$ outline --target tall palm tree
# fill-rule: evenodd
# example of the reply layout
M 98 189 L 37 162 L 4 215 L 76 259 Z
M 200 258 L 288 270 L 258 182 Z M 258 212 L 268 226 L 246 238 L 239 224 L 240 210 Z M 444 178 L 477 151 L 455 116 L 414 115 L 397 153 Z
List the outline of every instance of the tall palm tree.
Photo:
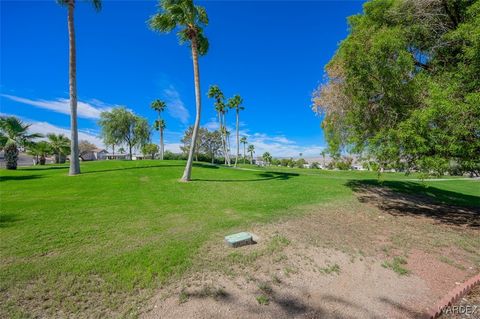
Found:
M 61 134 L 55 135 L 57 134 L 49 133 L 51 134 L 47 134 L 48 141 L 53 154 L 55 155 L 55 163 L 64 163 L 65 161 L 65 156 L 70 150 L 70 141 L 65 135 Z M 72 161 L 71 157 L 69 161 Z
M 208 41 L 203 32 L 203 27 L 208 24 L 208 17 L 205 8 L 194 4 L 192 0 L 160 0 L 160 12 L 150 18 L 150 27 L 154 30 L 161 32 L 167 33 L 178 27 L 179 30 L 177 34 L 181 43 L 188 42 L 190 45 L 193 63 L 196 109 L 196 115 L 189 153 L 186 166 L 181 181 L 189 181 L 191 177 L 191 171 L 200 122 L 201 110 L 200 75 L 199 70 L 198 56 L 207 54 L 209 45 Z
M 232 109 L 234 109 L 236 113 L 236 142 L 237 150 L 236 155 L 235 162 L 234 166 L 236 167 L 238 162 L 239 146 L 239 112 L 245 108 L 241 105 L 243 103 L 243 99 L 238 95 L 234 96 L 228 100 L 228 106 Z
M 246 149 L 247 139 L 244 135 L 240 140 L 240 143 L 244 144 L 243 145 L 243 162 L 245 165 L 246 153 Z
M 221 134 L 222 148 L 224 155 L 225 164 L 230 164 L 230 160 L 228 152 L 226 150 L 226 139 L 224 125 L 225 127 L 225 114 L 227 109 L 224 100 L 224 94 L 217 85 L 212 85 L 209 89 L 207 96 L 215 99 L 215 109 L 217 112 L 219 123 L 219 130 Z
M 250 161 L 253 166 L 253 155 L 255 152 L 255 148 L 253 144 L 250 144 L 248 147 L 248 151 L 250 154 Z
M 163 130 L 165 129 L 166 125 L 165 121 L 161 118 L 161 113 L 165 110 L 166 106 L 165 102 L 158 99 L 151 103 L 151 108 L 156 111 L 158 112 L 158 118 L 154 125 L 155 130 L 159 131 L 160 133 L 160 146 L 159 144 L 160 152 L 160 159 L 163 160 L 164 154 Z
M 30 125 L 24 123 L 15 117 L 0 117 L 0 150 L 4 150 L 5 161 L 7 169 L 14 170 L 17 168 L 17 163 L 19 151 L 18 147 L 25 147 L 32 144 L 33 139 L 41 137 L 43 136 L 40 134 L 29 134 L 29 129 Z
M 76 45 L 74 21 L 75 0 L 56 0 L 59 4 L 68 7 L 68 23 L 69 45 L 69 95 L 70 99 L 71 125 L 71 153 L 69 175 L 75 175 L 80 174 L 79 149 L 78 148 L 78 134 L 77 111 L 77 94 L 76 71 Z M 90 0 L 97 11 L 101 10 L 101 0 Z
M 160 137 L 160 159 L 163 160 L 164 158 L 164 131 L 166 127 L 166 123 L 164 119 L 159 119 L 155 121 L 154 125 L 154 129 L 158 131 L 159 131 Z

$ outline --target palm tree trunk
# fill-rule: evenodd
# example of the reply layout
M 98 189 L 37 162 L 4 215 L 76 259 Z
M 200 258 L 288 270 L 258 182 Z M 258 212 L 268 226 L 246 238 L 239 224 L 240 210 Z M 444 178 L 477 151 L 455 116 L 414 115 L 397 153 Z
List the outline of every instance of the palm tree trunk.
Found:
M 69 175 L 75 175 L 80 174 L 79 153 L 78 144 L 77 109 L 77 96 L 76 73 L 76 45 L 75 40 L 74 17 L 74 8 L 75 4 L 74 0 L 69 0 L 68 7 L 68 21 L 69 43 L 69 88 L 70 100 L 71 122 L 71 149 L 70 162 Z
M 219 121 L 219 125 L 221 137 L 222 143 L 222 149 L 224 156 L 224 163 L 226 166 L 227 162 L 226 150 L 225 143 L 226 145 L 224 138 L 223 129 L 222 116 L 221 112 L 218 112 Z
M 113 157 L 114 155 L 113 159 L 115 159 L 115 144 L 112 144 L 112 147 Z
M 160 144 L 161 142 L 160 149 L 160 159 L 163 160 L 164 158 L 164 142 L 163 129 L 160 129 Z
M 193 63 L 194 79 L 195 90 L 196 110 L 196 114 L 190 148 L 186 166 L 182 177 L 181 181 L 185 182 L 190 181 L 193 161 L 193 157 L 195 150 L 196 143 L 200 121 L 201 111 L 201 105 L 200 82 L 199 70 L 198 59 L 198 54 L 197 41 L 195 35 L 191 40 L 192 59 Z
M 6 169 L 11 170 L 16 170 L 17 168 L 18 153 L 19 153 L 18 149 L 15 144 L 10 144 L 4 148 L 4 153 L 6 165 Z
M 243 152 L 244 150 L 243 155 L 243 162 L 245 165 L 246 157 L 246 151 L 245 146 L 246 148 L 246 143 L 244 143 L 244 145 L 243 150 L 244 148 Z
M 223 124 L 224 131 L 222 131 L 223 136 L 224 140 L 224 143 L 226 163 L 228 165 L 230 165 L 229 147 L 227 140 L 226 128 L 225 121 L 225 115 L 224 113 L 222 114 L 223 122 L 222 126 Z
M 233 166 L 237 167 L 239 151 L 239 110 L 237 107 L 236 114 L 236 150 L 235 165 Z
M 253 164 L 253 152 L 251 152 L 251 159 L 250 160 L 252 166 Z

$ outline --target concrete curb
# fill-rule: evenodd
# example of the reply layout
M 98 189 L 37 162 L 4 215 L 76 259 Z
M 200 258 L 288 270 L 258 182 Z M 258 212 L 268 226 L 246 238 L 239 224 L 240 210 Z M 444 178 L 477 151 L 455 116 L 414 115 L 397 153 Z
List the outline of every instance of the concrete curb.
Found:
M 425 314 L 424 318 L 435 319 L 439 317 L 442 313 L 442 309 L 448 306 L 452 306 L 456 302 L 470 292 L 471 289 L 480 283 L 480 274 L 477 275 L 464 282 L 452 290 L 437 303 L 436 303 L 434 307 Z

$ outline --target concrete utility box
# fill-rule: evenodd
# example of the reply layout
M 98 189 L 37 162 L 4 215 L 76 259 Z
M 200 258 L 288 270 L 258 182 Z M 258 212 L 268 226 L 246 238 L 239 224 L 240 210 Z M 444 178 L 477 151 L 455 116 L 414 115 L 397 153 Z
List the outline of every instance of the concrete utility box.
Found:
M 240 247 L 246 245 L 253 244 L 253 239 L 252 234 L 251 234 L 247 232 L 241 232 L 239 233 L 234 234 L 226 236 L 225 235 L 225 240 L 229 246 L 236 248 L 236 247 Z

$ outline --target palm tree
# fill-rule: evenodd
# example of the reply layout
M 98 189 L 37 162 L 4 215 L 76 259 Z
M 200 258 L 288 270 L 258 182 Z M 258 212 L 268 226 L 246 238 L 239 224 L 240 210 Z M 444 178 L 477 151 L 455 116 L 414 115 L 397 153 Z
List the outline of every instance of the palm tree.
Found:
M 71 123 L 71 154 L 69 175 L 75 175 L 80 174 L 80 165 L 79 158 L 78 137 L 77 110 L 77 96 L 76 73 L 76 45 L 74 21 L 75 0 L 56 0 L 59 4 L 68 7 L 68 23 L 69 45 L 69 93 L 70 101 Z M 101 10 L 101 0 L 90 0 L 97 11 Z
M 166 125 L 165 121 L 161 118 L 161 113 L 165 110 L 166 106 L 165 102 L 158 99 L 151 103 L 151 108 L 156 111 L 158 112 L 158 118 L 154 125 L 155 130 L 159 131 L 160 133 L 160 146 L 159 144 L 160 152 L 160 159 L 163 160 L 164 152 L 163 130 L 165 129 Z
M 222 148 L 224 155 L 225 165 L 230 163 L 229 155 L 226 149 L 226 139 L 224 127 L 225 118 L 225 114 L 227 110 L 226 106 L 224 102 L 224 94 L 217 85 L 212 85 L 209 89 L 207 96 L 215 99 L 215 109 L 217 112 L 219 123 L 219 130 L 221 134 L 222 144 Z
M 29 134 L 28 132 L 30 125 L 24 123 L 15 117 L 0 117 L 0 150 L 4 150 L 5 161 L 7 169 L 14 170 L 17 168 L 17 163 L 19 151 L 18 148 L 27 146 L 36 138 L 42 137 L 42 134 Z
M 208 17 L 205 8 L 194 4 L 192 0 L 160 0 L 160 13 L 153 16 L 150 20 L 150 25 L 152 29 L 162 32 L 167 33 L 178 27 L 180 29 L 177 34 L 181 43 L 187 42 L 190 44 L 193 63 L 195 93 L 196 105 L 196 115 L 189 153 L 186 166 L 181 181 L 190 181 L 193 159 L 200 122 L 201 112 L 200 76 L 199 71 L 198 56 L 207 54 L 209 45 L 208 41 L 203 32 L 203 27 L 208 24 Z
M 262 156 L 262 158 L 267 165 L 271 162 L 272 157 L 269 152 L 265 152 Z
M 250 161 L 253 166 L 253 154 L 255 153 L 255 149 L 254 145 L 250 144 L 248 147 L 248 151 L 250 154 Z
M 37 143 L 33 142 L 28 146 L 29 151 L 27 152 L 31 155 L 35 157 L 35 164 L 33 165 L 45 165 L 46 161 L 46 156 L 51 153 L 51 149 L 49 143 L 45 141 L 41 141 Z
M 47 135 L 47 136 L 52 152 L 55 156 L 55 163 L 64 163 L 65 161 L 65 156 L 70 150 L 70 141 L 65 135 L 61 134 L 57 135 L 52 133 L 48 134 Z M 74 159 L 70 158 L 70 162 Z
M 241 105 L 243 103 L 243 99 L 238 95 L 234 96 L 228 100 L 228 105 L 231 109 L 235 109 L 236 113 L 236 142 L 237 150 L 236 155 L 235 162 L 234 166 L 236 167 L 237 166 L 239 150 L 239 112 L 245 108 Z
M 163 160 L 164 158 L 164 131 L 166 127 L 166 123 L 164 119 L 159 119 L 155 121 L 154 125 L 154 129 L 160 132 L 160 159 Z
M 244 135 L 240 140 L 240 143 L 244 144 L 243 145 L 243 162 L 245 165 L 246 153 L 246 149 L 247 139 Z

